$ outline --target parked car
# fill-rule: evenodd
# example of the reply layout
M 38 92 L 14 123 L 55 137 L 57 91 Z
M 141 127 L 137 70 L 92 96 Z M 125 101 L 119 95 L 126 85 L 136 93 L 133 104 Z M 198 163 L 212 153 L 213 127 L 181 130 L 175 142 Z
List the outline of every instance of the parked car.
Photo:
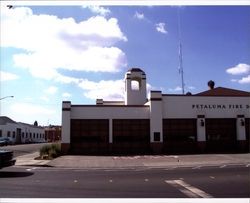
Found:
M 8 140 L 7 142 L 6 138 L 1 137 L 0 140 L 0 146 L 7 146 L 8 144 Z
M 14 144 L 14 142 L 12 138 L 6 137 L 1 137 L 0 140 L 0 146 L 5 146 Z
M 5 150 L 0 150 L 0 169 L 4 167 L 6 167 L 14 165 L 16 161 L 17 160 L 13 159 L 13 151 Z
M 27 144 L 33 143 L 32 140 L 33 139 L 27 138 L 26 138 L 24 143 Z

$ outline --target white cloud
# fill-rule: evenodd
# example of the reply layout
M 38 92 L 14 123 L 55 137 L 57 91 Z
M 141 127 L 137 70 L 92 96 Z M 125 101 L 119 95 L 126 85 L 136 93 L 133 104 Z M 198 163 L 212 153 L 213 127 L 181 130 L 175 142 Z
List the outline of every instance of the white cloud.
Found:
M 171 92 L 181 91 L 183 89 L 179 86 L 178 86 L 174 88 L 169 88 L 168 90 Z
M 126 57 L 125 53 L 114 45 L 119 41 L 127 41 L 126 37 L 122 32 L 118 24 L 118 20 L 114 18 L 107 19 L 101 16 L 96 16 L 80 22 L 76 22 L 73 18 L 61 18 L 51 15 L 35 15 L 30 8 L 24 7 L 17 7 L 12 9 L 1 8 L 1 46 L 22 49 L 22 53 L 15 54 L 13 58 L 15 66 L 26 69 L 35 77 L 63 82 L 74 82 L 71 78 L 58 73 L 58 69 L 84 71 L 118 72 L 127 66 Z
M 157 31 L 164 34 L 167 34 L 167 32 L 165 28 L 165 23 L 158 23 L 154 25 L 156 26 L 156 29 Z
M 134 17 L 140 20 L 146 19 L 145 18 L 143 13 L 140 13 L 136 11 L 136 14 L 135 12 Z
M 98 98 L 106 100 L 124 100 L 124 81 L 122 80 L 112 80 L 104 81 L 104 80 L 97 82 L 90 81 L 86 79 L 83 79 L 78 85 L 85 91 L 84 96 L 91 99 L 96 99 Z
M 40 99 L 46 102 L 49 102 L 51 100 L 46 96 L 41 96 Z
M 45 90 L 45 93 L 53 95 L 54 94 L 57 92 L 58 88 L 54 86 L 50 86 L 49 88 Z
M 192 90 L 197 89 L 193 86 L 188 86 L 187 88 L 190 90 Z
M 115 101 L 124 101 L 125 85 L 124 80 L 102 80 L 98 82 L 90 81 L 86 79 L 84 79 L 78 84 L 80 88 L 82 88 L 84 91 L 84 96 L 90 99 L 94 99 L 93 100 L 97 99 L 101 99 Z M 152 88 L 153 87 L 149 84 L 147 84 L 147 92 L 149 92 Z
M 15 80 L 19 78 L 19 76 L 15 74 L 3 71 L 0 71 L 0 81 L 3 82 L 4 81 Z
M 67 92 L 65 92 L 61 95 L 65 98 L 70 98 L 71 96 L 71 94 Z
M 231 79 L 231 82 L 238 82 L 238 79 Z
M 174 87 L 176 88 L 169 88 L 168 91 L 173 92 L 178 92 L 182 91 L 182 88 L 179 86 Z M 189 91 L 196 89 L 196 87 L 192 86 L 186 86 L 185 90 L 186 89 L 187 90 L 191 90 Z
M 83 6 L 82 7 L 82 8 L 86 8 L 90 9 L 93 13 L 101 14 L 99 15 L 105 16 L 111 13 L 111 12 L 108 8 L 100 7 L 102 6 L 92 5 L 85 5 Z
M 230 68 L 229 67 L 226 71 L 228 74 L 237 75 L 247 74 L 250 73 L 250 65 L 246 64 L 238 64 L 237 66 Z
M 18 103 L 9 104 L 4 107 L 6 108 L 2 108 L 3 114 L 9 117 L 18 122 L 23 122 L 33 124 L 35 120 L 37 120 L 39 125 L 47 125 L 49 120 L 54 124 L 59 124 L 61 123 L 60 116 L 58 116 L 61 112 L 61 106 L 47 107 L 41 106 L 43 105 L 22 102 L 18 102 Z
M 245 77 L 244 77 L 238 81 L 240 84 L 250 84 L 250 75 L 249 75 Z

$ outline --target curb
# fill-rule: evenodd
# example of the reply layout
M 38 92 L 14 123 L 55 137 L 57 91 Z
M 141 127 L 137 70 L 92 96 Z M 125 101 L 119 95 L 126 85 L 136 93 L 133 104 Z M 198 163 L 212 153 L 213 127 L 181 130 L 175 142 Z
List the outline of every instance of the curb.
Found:
M 90 166 L 80 167 L 60 166 L 53 165 L 47 164 L 43 166 L 45 167 L 59 168 L 68 169 L 89 169 L 98 170 L 105 169 L 107 170 L 112 169 L 116 170 L 129 169 L 172 169 L 189 168 L 198 167 L 196 168 L 209 167 L 217 167 L 225 165 L 228 166 L 229 166 L 250 165 L 250 162 L 233 162 L 229 163 L 217 163 L 199 164 L 192 164 L 170 165 L 164 165 L 160 166 L 152 165 L 145 165 L 135 166 L 137 165 L 131 166 L 133 165 L 127 166 L 112 166 L 94 167 Z

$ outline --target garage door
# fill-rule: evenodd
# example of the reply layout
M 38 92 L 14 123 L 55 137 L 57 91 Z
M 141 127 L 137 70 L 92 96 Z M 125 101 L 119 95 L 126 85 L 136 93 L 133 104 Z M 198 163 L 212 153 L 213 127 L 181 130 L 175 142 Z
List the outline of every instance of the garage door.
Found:
M 121 154 L 145 154 L 149 152 L 150 140 L 150 123 L 149 119 L 114 119 L 113 122 L 113 141 L 112 148 L 114 153 Z
M 209 152 L 233 152 L 237 150 L 236 139 L 237 139 L 236 134 L 236 119 L 206 119 L 206 138 L 207 142 L 206 144 L 208 153 Z
M 109 124 L 109 120 L 107 119 L 71 119 L 71 153 L 76 154 L 104 154 L 108 152 Z
M 250 152 L 250 118 L 245 118 L 245 122 L 246 132 L 246 138 L 248 146 L 248 152 Z
M 163 122 L 163 136 L 164 148 L 164 152 L 170 154 L 194 153 L 196 150 L 197 132 L 196 123 L 196 119 L 164 119 Z

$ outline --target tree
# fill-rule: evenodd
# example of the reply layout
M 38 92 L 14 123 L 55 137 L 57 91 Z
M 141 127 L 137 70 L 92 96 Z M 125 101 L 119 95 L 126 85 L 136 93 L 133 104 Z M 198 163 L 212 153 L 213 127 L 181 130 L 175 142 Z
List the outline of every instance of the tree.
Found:
M 38 126 L 38 122 L 36 120 L 34 123 L 34 126 Z

